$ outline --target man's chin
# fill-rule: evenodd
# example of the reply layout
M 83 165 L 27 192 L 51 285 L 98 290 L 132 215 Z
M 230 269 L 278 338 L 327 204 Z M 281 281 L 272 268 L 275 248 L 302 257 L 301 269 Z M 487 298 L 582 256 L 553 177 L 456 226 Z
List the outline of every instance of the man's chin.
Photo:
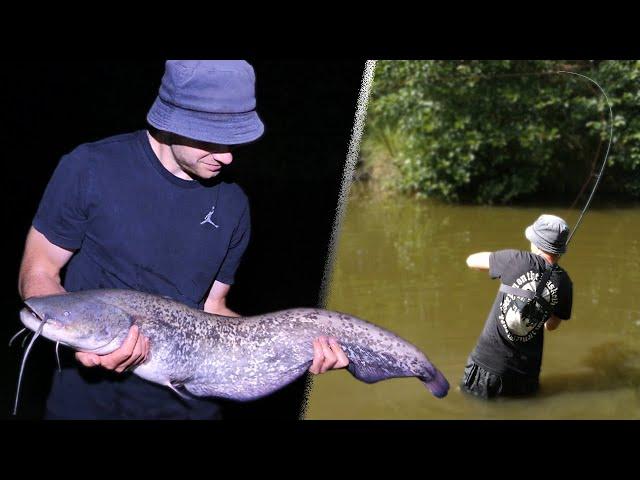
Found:
M 191 176 L 195 179 L 206 180 L 210 180 L 218 176 L 220 172 L 219 170 L 217 171 L 206 170 L 204 171 L 198 171 L 197 174 Z

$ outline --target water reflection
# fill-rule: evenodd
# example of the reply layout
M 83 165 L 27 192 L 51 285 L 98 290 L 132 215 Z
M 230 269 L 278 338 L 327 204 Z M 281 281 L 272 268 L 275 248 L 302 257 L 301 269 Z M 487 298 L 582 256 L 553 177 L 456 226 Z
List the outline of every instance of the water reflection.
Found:
M 540 393 L 544 395 L 551 395 L 569 392 L 587 392 L 613 390 L 629 388 L 640 389 L 640 349 L 619 340 L 606 342 L 593 347 L 583 361 L 586 370 L 567 373 L 544 376 L 544 383 Z

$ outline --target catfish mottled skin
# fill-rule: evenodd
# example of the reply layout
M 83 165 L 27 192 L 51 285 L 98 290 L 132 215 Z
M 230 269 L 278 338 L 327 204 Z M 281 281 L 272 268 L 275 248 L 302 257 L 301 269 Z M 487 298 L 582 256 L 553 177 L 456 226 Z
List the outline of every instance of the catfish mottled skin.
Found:
M 42 336 L 79 350 L 105 354 L 117 349 L 123 342 L 130 327 L 135 324 L 150 341 L 150 358 L 132 371 L 146 380 L 176 389 L 182 387 L 194 396 L 219 397 L 240 401 L 248 401 L 268 395 L 289 384 L 309 369 L 313 358 L 313 340 L 321 336 L 335 337 L 349 359 L 348 371 L 358 379 L 368 384 L 395 377 L 418 377 L 436 397 L 445 397 L 449 388 L 448 381 L 418 348 L 395 334 L 368 322 L 343 313 L 313 308 L 297 308 L 248 317 L 227 317 L 209 314 L 168 298 L 130 290 L 91 290 L 26 299 L 20 318 L 27 328 L 35 331 L 45 319 Z

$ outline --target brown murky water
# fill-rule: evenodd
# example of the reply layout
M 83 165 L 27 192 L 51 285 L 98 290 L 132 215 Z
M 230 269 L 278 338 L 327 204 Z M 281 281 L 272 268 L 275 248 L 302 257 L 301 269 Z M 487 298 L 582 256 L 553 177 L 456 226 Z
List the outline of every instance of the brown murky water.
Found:
M 335 371 L 316 377 L 308 404 L 306 419 L 640 419 L 640 208 L 590 209 L 560 263 L 570 274 L 574 283 L 574 301 L 572 319 L 553 332 L 546 332 L 540 392 L 535 398 L 484 402 L 464 395 L 457 389 L 467 357 L 480 333 L 499 284 L 485 273 L 466 268 L 465 259 L 470 253 L 508 248 L 529 249 L 523 230 L 541 213 L 559 214 L 573 226 L 580 211 L 557 208 L 443 206 L 403 198 L 379 199 L 353 186 L 340 235 L 326 308 L 347 312 L 386 327 L 420 347 L 453 385 L 447 398 L 435 399 L 417 379 L 390 379 L 370 386 L 354 379 L 346 370 Z

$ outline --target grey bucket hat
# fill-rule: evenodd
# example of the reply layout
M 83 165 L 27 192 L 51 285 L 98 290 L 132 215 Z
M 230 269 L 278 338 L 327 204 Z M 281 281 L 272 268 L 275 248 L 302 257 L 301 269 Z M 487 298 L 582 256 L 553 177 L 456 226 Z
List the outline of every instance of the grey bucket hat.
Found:
M 195 140 L 226 145 L 236 145 L 252 142 L 264 134 L 264 126 L 256 111 L 255 84 L 255 75 L 253 67 L 244 60 L 168 60 L 165 65 L 165 70 L 158 95 L 147 115 L 147 122 L 157 129 L 174 133 Z
M 566 252 L 566 245 L 570 230 L 566 222 L 561 218 L 553 215 L 543 214 L 531 225 L 526 228 L 525 235 L 528 240 L 542 250 L 552 254 L 562 254 Z

